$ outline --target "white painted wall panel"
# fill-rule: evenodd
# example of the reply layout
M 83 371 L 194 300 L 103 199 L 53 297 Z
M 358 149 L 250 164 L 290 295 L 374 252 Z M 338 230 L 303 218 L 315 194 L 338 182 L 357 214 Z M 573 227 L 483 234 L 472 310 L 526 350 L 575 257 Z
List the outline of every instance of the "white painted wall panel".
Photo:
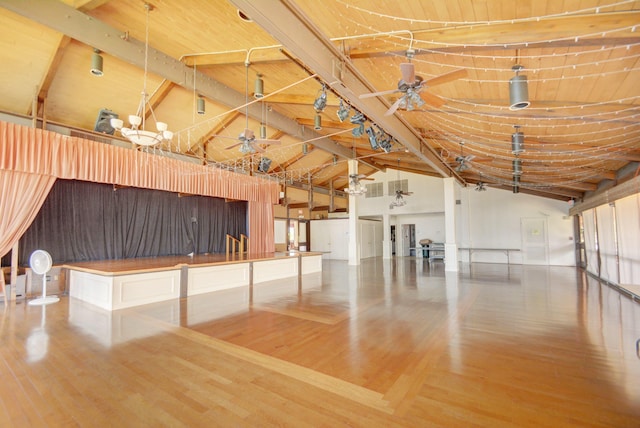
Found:
M 187 295 L 190 296 L 215 291 L 236 287 L 249 285 L 250 268 L 249 263 L 238 263 L 234 264 L 213 266 L 201 267 L 190 267 L 188 273 L 188 288 Z

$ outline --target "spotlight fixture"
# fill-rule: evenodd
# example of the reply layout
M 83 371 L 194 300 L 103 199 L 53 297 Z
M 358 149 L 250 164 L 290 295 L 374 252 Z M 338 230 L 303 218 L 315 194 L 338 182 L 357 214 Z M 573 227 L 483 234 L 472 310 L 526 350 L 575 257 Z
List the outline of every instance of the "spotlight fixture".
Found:
M 515 65 L 511 68 L 516 74 L 514 77 L 509 80 L 510 110 L 518 110 L 526 108 L 530 105 L 528 94 L 528 84 L 526 76 L 518 74 L 524 67 L 521 65 Z
M 308 145 L 307 143 L 303 143 L 302 147 L 302 151 L 303 155 L 307 155 L 308 153 Z
M 338 117 L 340 122 L 344 122 L 344 120 L 348 117 L 350 110 L 350 108 L 345 107 L 342 99 L 340 99 L 339 106 L 339 110 L 338 108 L 337 115 Z
M 99 76 L 97 77 L 103 76 L 103 57 L 100 55 L 101 51 L 97 49 L 94 49 L 91 61 L 91 66 L 90 73 L 95 76 Z
M 322 112 L 326 108 L 327 100 L 326 88 L 324 84 L 323 84 L 319 94 L 315 100 L 313 106 L 315 110 L 317 113 Z
M 387 134 L 383 133 L 382 137 L 378 140 L 378 145 L 379 143 L 380 148 L 382 148 L 385 153 L 390 153 L 392 149 L 392 141 L 391 137 Z
M 200 95 L 197 99 L 197 114 L 202 115 L 206 114 L 205 113 L 205 99 L 201 96 Z
M 316 130 L 317 131 L 322 129 L 322 119 L 320 114 L 318 113 L 317 112 L 314 118 L 314 130 Z
M 262 157 L 259 162 L 257 170 L 260 172 L 265 173 L 265 175 L 269 171 L 272 160 L 266 157 Z
M 261 123 L 260 128 L 260 139 L 267 139 L 267 129 L 265 124 L 263 123 Z
M 333 155 L 333 166 L 337 165 L 338 161 L 337 155 Z
M 373 150 L 377 150 L 379 147 L 376 133 L 371 125 L 370 127 L 366 128 L 366 132 L 369 138 L 370 145 Z
M 525 151 L 524 148 L 524 134 L 519 131 L 520 125 L 514 125 L 516 132 L 512 134 L 511 143 L 512 141 L 512 154 L 517 155 Z
M 522 175 L 522 168 L 521 159 L 517 158 L 512 161 L 513 173 L 514 177 L 518 177 Z
M 513 193 L 515 194 L 519 193 L 519 189 L 520 177 L 516 175 L 513 179 Z
M 262 78 L 262 74 L 258 73 L 255 81 L 254 90 L 254 96 L 256 99 L 260 99 L 264 97 L 264 82 Z
M 350 119 L 351 124 L 357 125 L 359 126 L 352 130 L 352 135 L 357 138 L 361 136 L 362 136 L 365 131 L 364 122 L 365 124 L 365 119 L 363 114 L 359 112 L 356 112 Z

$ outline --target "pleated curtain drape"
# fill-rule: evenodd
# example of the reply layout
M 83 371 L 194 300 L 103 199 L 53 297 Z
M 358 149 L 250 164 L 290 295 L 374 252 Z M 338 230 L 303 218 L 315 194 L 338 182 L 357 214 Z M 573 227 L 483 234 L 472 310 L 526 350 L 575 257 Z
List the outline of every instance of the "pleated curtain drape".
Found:
M 66 136 L 58 133 L 0 121 L 0 188 L 4 190 L 0 196 L 1 219 L 0 228 L 0 256 L 6 254 L 28 227 L 47 195 L 56 178 L 71 179 L 197 195 L 249 201 L 248 217 L 251 253 L 273 252 L 275 248 L 273 241 L 273 204 L 277 203 L 279 192 L 279 183 L 259 177 L 254 177 L 204 165 L 195 164 L 167 157 L 97 142 L 77 137 Z M 25 197 L 29 199 L 28 204 L 21 203 Z M 8 209 L 16 204 L 19 208 Z

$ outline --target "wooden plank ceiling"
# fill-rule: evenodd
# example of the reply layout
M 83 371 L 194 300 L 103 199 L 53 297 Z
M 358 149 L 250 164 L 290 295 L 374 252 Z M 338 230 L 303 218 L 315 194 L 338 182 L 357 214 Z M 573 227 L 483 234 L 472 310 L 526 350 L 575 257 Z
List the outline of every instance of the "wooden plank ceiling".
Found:
M 500 188 L 519 191 L 561 200 L 581 199 L 602 186 L 613 184 L 636 172 L 640 161 L 640 1 L 471 0 L 395 1 L 353 0 L 296 0 L 266 1 L 156 0 L 148 14 L 144 2 L 125 0 L 79 1 L 0 1 L 0 67 L 3 95 L 0 99 L 0 111 L 28 118 L 35 114 L 46 121 L 92 132 L 100 109 L 109 109 L 124 119 L 135 112 L 143 89 L 146 62 L 149 106 L 146 115 L 168 123 L 174 135 L 171 142 L 151 149 L 189 154 L 203 162 L 255 174 L 263 156 L 272 160 L 267 174 L 283 182 L 334 190 L 347 186 L 347 159 L 358 158 L 358 171 L 366 176 L 389 167 L 432 176 L 454 176 L 462 185 L 481 183 Z M 403 93 L 397 91 L 362 99 L 360 95 L 397 89 L 403 63 L 410 62 L 425 83 L 419 93 L 425 104 L 414 98 L 411 112 L 403 105 L 392 115 L 384 115 Z M 519 110 L 509 109 L 510 82 L 515 64 L 523 67 L 519 74 L 527 77 L 530 106 Z M 241 153 L 238 138 L 246 127 L 260 137 L 262 125 L 265 138 L 279 140 L 280 144 L 258 146 L 265 152 Z M 374 149 L 367 133 L 354 137 L 352 118 L 358 111 L 365 116 L 364 129 L 371 127 L 390 146 Z M 104 60 L 104 76 L 98 77 L 88 73 L 94 48 L 99 50 Z M 524 152 L 514 155 L 511 142 L 515 131 L 523 134 Z M 263 79 L 265 98 L 253 98 L 257 77 Z M 313 104 L 325 89 L 326 107 L 317 113 Z M 205 98 L 206 113 L 196 114 L 197 98 Z M 350 112 L 342 122 L 336 115 L 341 105 Z M 149 54 L 145 62 L 145 41 L 148 17 Z M 303 204 L 314 198 L 305 196 L 289 202 Z M 321 129 L 314 129 L 316 113 L 321 117 Z M 521 175 L 514 174 L 514 161 L 520 162 Z

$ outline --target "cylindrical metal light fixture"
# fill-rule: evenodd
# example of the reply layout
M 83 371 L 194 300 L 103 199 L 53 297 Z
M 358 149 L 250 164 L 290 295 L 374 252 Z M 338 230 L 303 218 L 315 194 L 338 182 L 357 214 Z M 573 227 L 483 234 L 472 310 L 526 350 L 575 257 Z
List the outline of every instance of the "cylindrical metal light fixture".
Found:
M 261 124 L 260 127 L 260 139 L 266 139 L 267 137 L 267 129 L 265 124 Z
M 514 176 L 513 181 L 513 193 L 515 194 L 519 193 L 519 189 L 520 177 L 518 176 Z
M 314 118 L 314 129 L 317 130 L 321 130 L 322 128 L 321 118 L 320 114 L 316 114 Z
M 522 168 L 521 159 L 517 158 L 512 161 L 513 173 L 514 177 L 519 177 L 521 174 L 522 176 Z
M 98 49 L 94 49 L 94 52 L 92 56 L 90 73 L 95 76 L 99 76 L 97 77 L 103 76 L 103 58 L 100 54 L 100 52 Z
M 254 96 L 257 100 L 264 97 L 264 82 L 261 74 L 258 74 L 256 79 L 255 81 L 254 92 Z
M 206 114 L 205 113 L 205 101 L 203 97 L 199 96 L 197 99 L 197 114 L 202 115 Z
M 519 154 L 525 151 L 524 148 L 524 134 L 521 132 L 517 131 L 517 125 L 516 127 L 516 132 L 512 134 L 512 153 L 515 155 Z
M 509 84 L 510 110 L 517 110 L 526 108 L 530 105 L 528 93 L 528 84 L 526 76 L 522 76 L 517 74 L 523 67 L 520 65 L 516 65 L 511 69 L 516 72 L 516 76 L 510 79 Z

